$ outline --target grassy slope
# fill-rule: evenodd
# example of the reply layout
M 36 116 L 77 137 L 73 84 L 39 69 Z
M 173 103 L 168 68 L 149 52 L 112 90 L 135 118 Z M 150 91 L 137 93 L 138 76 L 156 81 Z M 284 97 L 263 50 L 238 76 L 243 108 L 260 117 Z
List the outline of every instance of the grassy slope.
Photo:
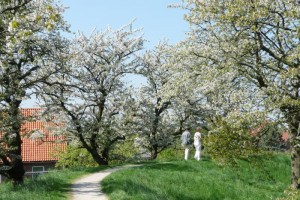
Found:
M 204 159 L 199 162 L 193 160 L 185 161 L 175 161 L 163 163 L 154 163 L 145 165 L 139 168 L 126 170 L 117 172 L 106 178 L 102 183 L 104 192 L 109 194 L 111 200 L 180 200 L 203 200 L 232 199 L 252 200 L 257 199 L 261 200 L 266 199 L 273 199 L 282 196 L 284 189 L 288 188 L 290 177 L 290 161 L 288 156 L 281 155 L 254 165 L 250 165 L 246 162 L 240 161 L 241 168 L 236 168 L 222 167 L 218 166 L 208 159 Z
M 235 169 L 217 166 L 214 162 L 205 157 L 199 162 L 193 160 L 183 161 L 180 158 L 170 155 L 174 160 L 170 162 L 150 162 L 141 167 L 117 172 L 106 178 L 103 183 L 103 188 L 109 195 L 112 200 L 120 200 L 124 199 L 133 200 L 137 199 L 154 200 L 169 200 L 173 199 L 184 200 L 195 200 L 240 199 L 274 199 L 281 196 L 283 191 L 289 185 L 290 173 L 290 158 L 286 155 L 280 155 L 275 157 L 270 160 L 264 160 L 261 164 L 251 165 L 244 161 L 239 162 L 242 167 Z M 34 180 L 27 180 L 23 186 L 14 188 L 8 183 L 4 184 L 0 184 L 0 199 L 15 200 L 37 200 L 41 199 L 46 200 L 56 200 L 67 199 L 69 196 L 69 187 L 74 179 L 85 174 L 101 170 L 100 168 L 89 168 L 91 169 L 66 170 L 59 172 L 54 172 L 41 176 Z
M 70 193 L 69 187 L 73 180 L 79 177 L 92 172 L 98 171 L 102 168 L 87 168 L 83 169 L 79 169 L 65 170 L 57 172 L 52 171 L 47 174 L 39 176 L 37 179 L 31 180 L 27 179 L 24 184 L 25 185 L 19 186 L 14 188 L 11 183 L 6 183 L 0 184 L 0 199 L 3 200 L 58 200 L 67 199 L 69 196 L 69 191 Z

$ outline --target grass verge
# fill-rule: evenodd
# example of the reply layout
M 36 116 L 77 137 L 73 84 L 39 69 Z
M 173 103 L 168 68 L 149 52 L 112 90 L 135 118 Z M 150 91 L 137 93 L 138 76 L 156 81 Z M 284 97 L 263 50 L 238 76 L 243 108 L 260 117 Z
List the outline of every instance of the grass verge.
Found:
M 23 185 L 18 186 L 14 188 L 10 182 L 0 184 L 0 199 L 7 200 L 58 200 L 67 199 L 69 198 L 70 186 L 73 181 L 77 178 L 86 174 L 99 171 L 108 167 L 98 167 L 96 168 L 86 168 L 68 169 L 60 171 L 51 171 L 47 174 L 41 175 L 34 179 L 26 179 Z
M 240 161 L 239 167 L 235 168 L 226 167 L 217 165 L 209 159 L 204 157 L 200 162 L 192 160 L 186 161 L 176 161 L 161 163 L 153 163 L 137 168 L 119 171 L 107 177 L 102 183 L 102 188 L 104 192 L 108 194 L 111 200 L 205 200 L 232 200 L 275 199 L 283 196 L 283 192 L 288 186 L 290 182 L 290 160 L 288 156 L 283 154 L 274 156 L 255 164 L 251 164 L 245 161 Z

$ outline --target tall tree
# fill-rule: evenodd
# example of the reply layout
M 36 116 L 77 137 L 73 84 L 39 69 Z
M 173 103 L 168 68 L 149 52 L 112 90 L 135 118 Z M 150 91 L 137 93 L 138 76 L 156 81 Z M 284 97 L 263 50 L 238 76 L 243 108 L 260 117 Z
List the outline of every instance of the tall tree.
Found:
M 142 60 L 144 65 L 136 72 L 144 76 L 148 82 L 139 88 L 137 99 L 137 110 L 134 114 L 133 129 L 139 130 L 138 131 L 142 147 L 150 152 L 150 159 L 156 159 L 157 155 L 171 145 L 175 144 L 178 137 L 186 127 L 196 127 L 198 123 L 203 116 L 203 109 L 199 108 L 202 97 L 188 93 L 186 89 L 178 84 L 175 86 L 180 86 L 174 88 L 173 82 L 175 78 L 179 78 L 183 74 L 172 69 L 175 60 L 178 61 L 173 50 L 174 47 L 170 45 L 165 41 L 158 44 L 154 50 L 148 51 L 144 54 Z M 188 83 L 187 79 L 181 79 L 182 82 Z
M 154 50 L 146 52 L 142 58 L 143 66 L 136 72 L 146 78 L 147 83 L 139 88 L 139 91 L 137 97 L 137 111 L 134 115 L 134 129 L 138 130 L 139 136 L 141 140 L 140 146 L 149 151 L 151 159 L 156 159 L 157 155 L 167 147 L 173 143 L 172 134 L 175 130 L 174 123 L 172 123 L 172 117 L 169 112 L 171 104 L 170 100 L 161 99 L 160 92 L 168 80 L 169 73 L 165 66 L 167 59 L 168 52 L 166 51 L 167 47 L 167 42 L 162 42 Z
M 262 93 L 267 103 L 272 106 L 273 110 L 280 111 L 289 127 L 290 131 L 292 167 L 292 187 L 300 189 L 300 159 L 299 136 L 300 108 L 299 103 L 300 87 L 299 32 L 300 6 L 299 1 L 295 0 L 288 1 L 282 0 L 275 1 L 269 0 L 252 0 L 248 1 L 236 0 L 187 0 L 183 6 L 190 11 L 185 18 L 192 26 L 191 36 L 189 41 L 192 46 L 190 51 L 200 59 L 206 60 L 208 65 L 212 64 L 224 70 L 231 71 L 237 74 L 237 78 L 241 78 L 254 88 Z
M 109 161 L 109 153 L 113 145 L 120 140 L 125 140 L 124 124 L 126 123 L 126 111 L 131 109 L 131 104 L 133 101 L 130 88 L 125 84 L 124 79 L 125 75 L 131 72 L 141 64 L 136 54 L 143 48 L 143 39 L 138 30 L 132 30 L 132 23 L 115 31 L 109 28 L 102 32 L 95 32 L 89 36 L 81 34 L 74 39 L 70 54 L 70 58 L 66 63 L 69 69 L 57 77 L 57 82 L 45 88 L 46 92 L 44 99 L 47 107 L 51 110 L 55 110 L 62 111 L 62 115 L 67 126 L 66 131 L 70 133 L 78 140 L 81 147 L 85 148 L 99 165 L 107 165 Z
M 62 18 L 63 7 L 55 4 L 52 0 L 41 0 L 39 1 L 25 0 L 12 1 L 8 0 L 0 2 L 0 33 L 1 37 L 0 42 L 0 105 L 2 114 L 5 118 L 0 129 L 1 133 L 1 141 L 0 157 L 3 163 L 0 173 L 13 179 L 14 183 L 18 184 L 23 182 L 24 170 L 21 155 L 21 147 L 22 141 L 20 133 L 21 129 L 22 119 L 19 108 L 22 101 L 36 91 L 36 87 L 43 82 L 46 82 L 49 77 L 59 69 L 55 64 L 55 56 L 59 49 L 63 48 L 64 44 L 60 37 L 59 32 L 68 28 Z

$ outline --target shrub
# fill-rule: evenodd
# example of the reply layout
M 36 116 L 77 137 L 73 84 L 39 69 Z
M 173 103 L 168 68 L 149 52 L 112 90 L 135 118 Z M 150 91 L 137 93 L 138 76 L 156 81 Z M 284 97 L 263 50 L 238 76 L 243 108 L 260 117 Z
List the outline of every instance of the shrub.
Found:
M 252 136 L 249 132 L 249 127 L 247 123 L 239 125 L 241 126 L 236 126 L 236 124 L 232 124 L 224 120 L 221 117 L 216 119 L 214 123 L 211 126 L 211 130 L 208 135 L 204 137 L 203 142 L 207 152 L 212 158 L 214 160 L 222 164 L 235 164 L 237 159 L 244 158 L 261 153 L 261 149 L 258 146 L 258 142 L 257 138 Z
M 110 160 L 109 158 L 110 163 L 115 164 L 120 164 L 126 162 L 135 161 L 138 159 L 137 156 L 139 154 L 139 150 L 138 147 L 135 146 L 134 141 L 134 136 L 132 136 L 127 138 L 126 139 L 126 140 L 118 142 L 118 143 L 114 145 L 112 151 L 111 149 Z
M 99 165 L 93 160 L 93 159 L 91 155 L 87 150 L 82 148 L 78 148 L 77 146 L 71 145 L 69 146 L 68 146 L 66 151 L 58 153 L 59 159 L 55 167 L 58 168 L 62 168 L 81 167 L 94 167 Z

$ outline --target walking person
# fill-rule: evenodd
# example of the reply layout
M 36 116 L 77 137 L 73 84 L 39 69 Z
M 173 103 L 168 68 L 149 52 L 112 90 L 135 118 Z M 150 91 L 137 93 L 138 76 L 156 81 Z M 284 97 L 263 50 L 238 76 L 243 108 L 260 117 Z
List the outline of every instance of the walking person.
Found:
M 195 154 L 194 158 L 199 161 L 201 158 L 201 131 L 200 133 L 201 129 L 202 128 L 198 127 L 197 126 L 196 131 L 194 135 L 194 140 Z
M 184 158 L 186 160 L 188 159 L 190 146 L 191 144 L 191 135 L 189 131 L 189 128 L 188 128 L 182 133 L 181 138 L 182 145 L 185 151 Z

